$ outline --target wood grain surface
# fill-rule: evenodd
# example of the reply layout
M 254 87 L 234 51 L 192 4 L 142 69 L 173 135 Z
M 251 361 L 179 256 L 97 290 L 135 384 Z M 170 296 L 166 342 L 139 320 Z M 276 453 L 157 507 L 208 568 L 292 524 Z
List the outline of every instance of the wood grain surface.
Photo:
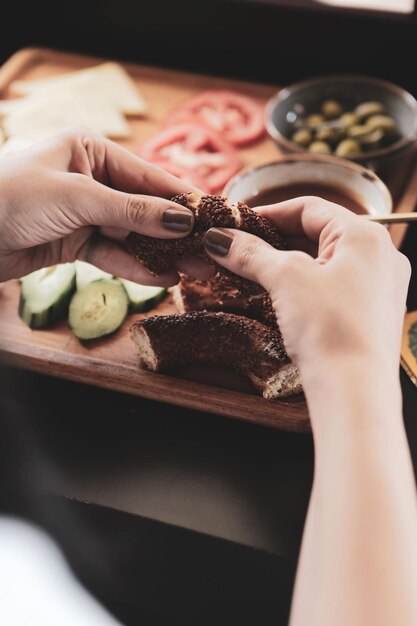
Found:
M 236 373 L 218 368 L 184 368 L 169 376 L 150 373 L 140 366 L 128 331 L 130 324 L 141 315 L 130 316 L 120 330 L 112 337 L 81 344 L 63 322 L 48 331 L 31 331 L 17 316 L 19 288 L 16 280 L 6 284 L 0 292 L 0 348 L 2 360 L 17 366 L 51 375 L 213 413 L 297 432 L 306 432 L 310 429 L 307 408 L 303 396 L 291 398 L 288 402 L 268 402 L 257 396 L 250 383 Z M 249 94 L 263 104 L 278 88 L 134 65 L 124 65 L 149 104 L 149 114 L 143 118 L 129 118 L 132 133 L 130 140 L 119 142 L 133 151 L 139 143 L 159 129 L 162 119 L 172 106 L 195 92 L 209 88 L 231 88 Z M 31 79 L 42 78 L 95 65 L 103 60 L 39 49 L 28 49 L 16 53 L 0 70 L 0 97 L 14 97 L 8 86 L 15 79 Z M 245 165 L 259 164 L 273 160 L 279 156 L 273 141 L 266 139 L 240 152 Z M 177 311 L 169 298 L 150 313 L 169 314 Z
M 284 402 L 268 402 L 256 396 L 249 382 L 235 373 L 217 368 L 183 368 L 169 376 L 151 373 L 140 367 L 128 331 L 129 325 L 141 315 L 130 316 L 120 330 L 111 337 L 82 345 L 67 328 L 66 323 L 62 323 L 47 331 L 32 331 L 18 318 L 17 311 L 19 289 L 17 281 L 10 281 L 0 291 L 0 355 L 3 360 L 13 365 L 46 374 L 230 417 L 296 432 L 308 432 L 310 428 L 307 407 L 303 396 L 293 397 Z M 249 83 L 130 64 L 123 64 L 149 104 L 149 114 L 143 118 L 129 118 L 132 137 L 119 143 L 134 151 L 136 146 L 159 129 L 163 117 L 173 106 L 193 93 L 209 88 L 231 88 L 250 95 L 262 105 L 277 91 L 277 87 Z M 2 98 L 13 97 L 8 85 L 15 79 L 31 79 L 42 78 L 95 65 L 104 60 L 41 49 L 25 49 L 15 54 L 0 70 L 0 94 Z M 413 210 L 415 205 L 416 155 L 415 151 L 407 166 L 391 173 L 389 184 L 398 207 L 402 210 Z M 280 154 L 272 141 L 267 138 L 253 146 L 240 150 L 245 165 L 259 165 L 279 158 Z M 177 311 L 169 298 L 151 312 L 165 314 Z M 396 245 L 402 240 L 406 229 L 396 229 Z
M 306 432 L 310 429 L 305 401 L 302 396 L 293 397 L 287 402 L 268 402 L 258 397 L 245 379 L 227 370 L 197 367 L 182 368 L 171 376 L 155 374 L 147 371 L 140 366 L 129 333 L 129 324 L 145 315 L 131 315 L 119 331 L 113 336 L 82 344 L 69 330 L 64 321 L 51 329 L 42 331 L 32 331 L 17 316 L 19 286 L 17 281 L 9 281 L 0 291 L 0 355 L 3 361 L 13 365 L 46 374 L 161 401 L 293 431 Z M 176 310 L 169 298 L 151 312 L 165 314 Z

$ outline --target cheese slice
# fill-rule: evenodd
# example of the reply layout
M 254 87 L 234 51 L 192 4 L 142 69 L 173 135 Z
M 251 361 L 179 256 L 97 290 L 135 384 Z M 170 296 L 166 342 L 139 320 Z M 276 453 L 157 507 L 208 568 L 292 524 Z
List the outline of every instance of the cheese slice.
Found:
M 67 90 L 71 92 L 76 89 L 78 93 L 84 92 L 88 95 L 94 93 L 111 104 L 118 110 L 127 115 L 140 115 L 146 112 L 147 107 L 145 102 L 139 93 L 134 83 L 124 69 L 117 63 L 109 62 L 94 67 L 56 76 L 50 78 L 28 81 L 14 81 L 11 85 L 11 90 L 18 95 L 50 95 L 58 91 Z
M 123 138 L 129 136 L 130 132 L 129 126 L 125 118 L 110 104 L 99 98 L 97 94 L 90 94 L 89 98 L 80 98 L 75 92 L 71 94 L 66 92 L 50 94 L 44 97 L 34 97 L 27 98 L 25 104 L 3 119 L 3 127 L 8 137 L 18 137 L 38 139 L 43 139 L 69 126 L 85 126 L 99 134 L 115 138 Z

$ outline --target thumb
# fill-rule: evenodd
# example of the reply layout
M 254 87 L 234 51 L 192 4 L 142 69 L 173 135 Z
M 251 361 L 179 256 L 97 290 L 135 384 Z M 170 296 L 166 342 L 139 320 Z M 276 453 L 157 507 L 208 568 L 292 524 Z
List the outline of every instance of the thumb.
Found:
M 258 283 L 270 292 L 279 285 L 279 277 L 301 271 L 314 262 L 308 254 L 298 251 L 287 251 L 277 250 L 260 238 L 246 232 L 233 229 L 212 228 L 205 233 L 204 244 L 207 253 L 218 263 L 227 269 L 245 278 Z
M 159 197 L 121 192 L 106 186 L 88 177 L 80 175 L 79 184 L 73 185 L 74 189 L 72 207 L 83 226 L 93 225 L 98 226 L 110 226 L 159 238 L 175 238 L 187 236 L 192 230 L 194 225 L 194 215 L 192 211 L 171 201 Z

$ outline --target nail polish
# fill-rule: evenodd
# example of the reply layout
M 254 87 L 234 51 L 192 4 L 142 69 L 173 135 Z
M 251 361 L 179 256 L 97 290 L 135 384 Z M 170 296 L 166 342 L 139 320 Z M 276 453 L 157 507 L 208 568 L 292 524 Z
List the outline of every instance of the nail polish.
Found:
M 215 255 L 222 256 L 226 256 L 230 249 L 233 240 L 233 236 L 227 231 L 223 229 L 219 228 L 211 228 L 206 234 L 204 238 L 204 246 L 206 247 L 207 251 Z
M 164 211 L 162 218 L 162 224 L 164 228 L 171 231 L 180 232 L 185 232 L 190 231 L 192 226 L 193 220 L 193 216 L 191 211 L 187 209 L 182 210 L 173 208 L 169 208 Z

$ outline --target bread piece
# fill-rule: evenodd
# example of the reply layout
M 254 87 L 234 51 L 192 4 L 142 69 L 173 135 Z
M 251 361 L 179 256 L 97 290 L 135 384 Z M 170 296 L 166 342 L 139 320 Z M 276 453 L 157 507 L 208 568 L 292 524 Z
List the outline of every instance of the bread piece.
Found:
M 202 310 L 228 312 L 246 316 L 255 319 L 272 328 L 277 329 L 277 322 L 275 312 L 269 294 L 258 285 L 243 279 L 221 268 L 213 277 L 206 281 L 201 281 L 185 275 L 181 273 L 180 282 L 169 290 L 172 294 L 175 305 L 180 313 Z
M 224 227 L 237 228 L 251 233 L 260 237 L 279 250 L 285 248 L 285 242 L 278 230 L 258 213 L 241 202 L 231 206 L 226 199 L 219 196 L 200 194 L 193 191 L 176 196 L 171 200 L 192 210 L 195 216 L 195 224 L 193 232 L 187 237 L 180 239 L 159 239 L 131 232 L 126 239 L 127 246 L 140 262 L 154 275 L 160 274 L 174 267 L 177 260 L 181 258 L 203 253 L 203 240 L 205 232 L 212 227 Z
M 272 400 L 301 392 L 301 382 L 298 370 L 288 359 L 279 333 L 252 319 L 227 313 L 201 312 L 194 312 L 180 315 L 152 316 L 136 322 L 131 328 L 131 336 L 138 350 L 140 359 L 148 369 L 157 372 L 168 372 L 179 366 L 191 364 L 226 365 L 246 375 L 265 399 Z
M 143 115 L 147 109 L 147 105 L 132 80 L 122 66 L 114 62 L 108 62 L 103 64 L 73 72 L 38 80 L 26 81 L 14 81 L 11 85 L 12 92 L 18 95 L 50 96 L 58 92 L 62 93 L 66 91 L 72 93 L 75 89 L 79 93 L 84 93 L 88 95 L 95 94 L 103 101 L 111 104 L 113 108 L 127 115 Z

